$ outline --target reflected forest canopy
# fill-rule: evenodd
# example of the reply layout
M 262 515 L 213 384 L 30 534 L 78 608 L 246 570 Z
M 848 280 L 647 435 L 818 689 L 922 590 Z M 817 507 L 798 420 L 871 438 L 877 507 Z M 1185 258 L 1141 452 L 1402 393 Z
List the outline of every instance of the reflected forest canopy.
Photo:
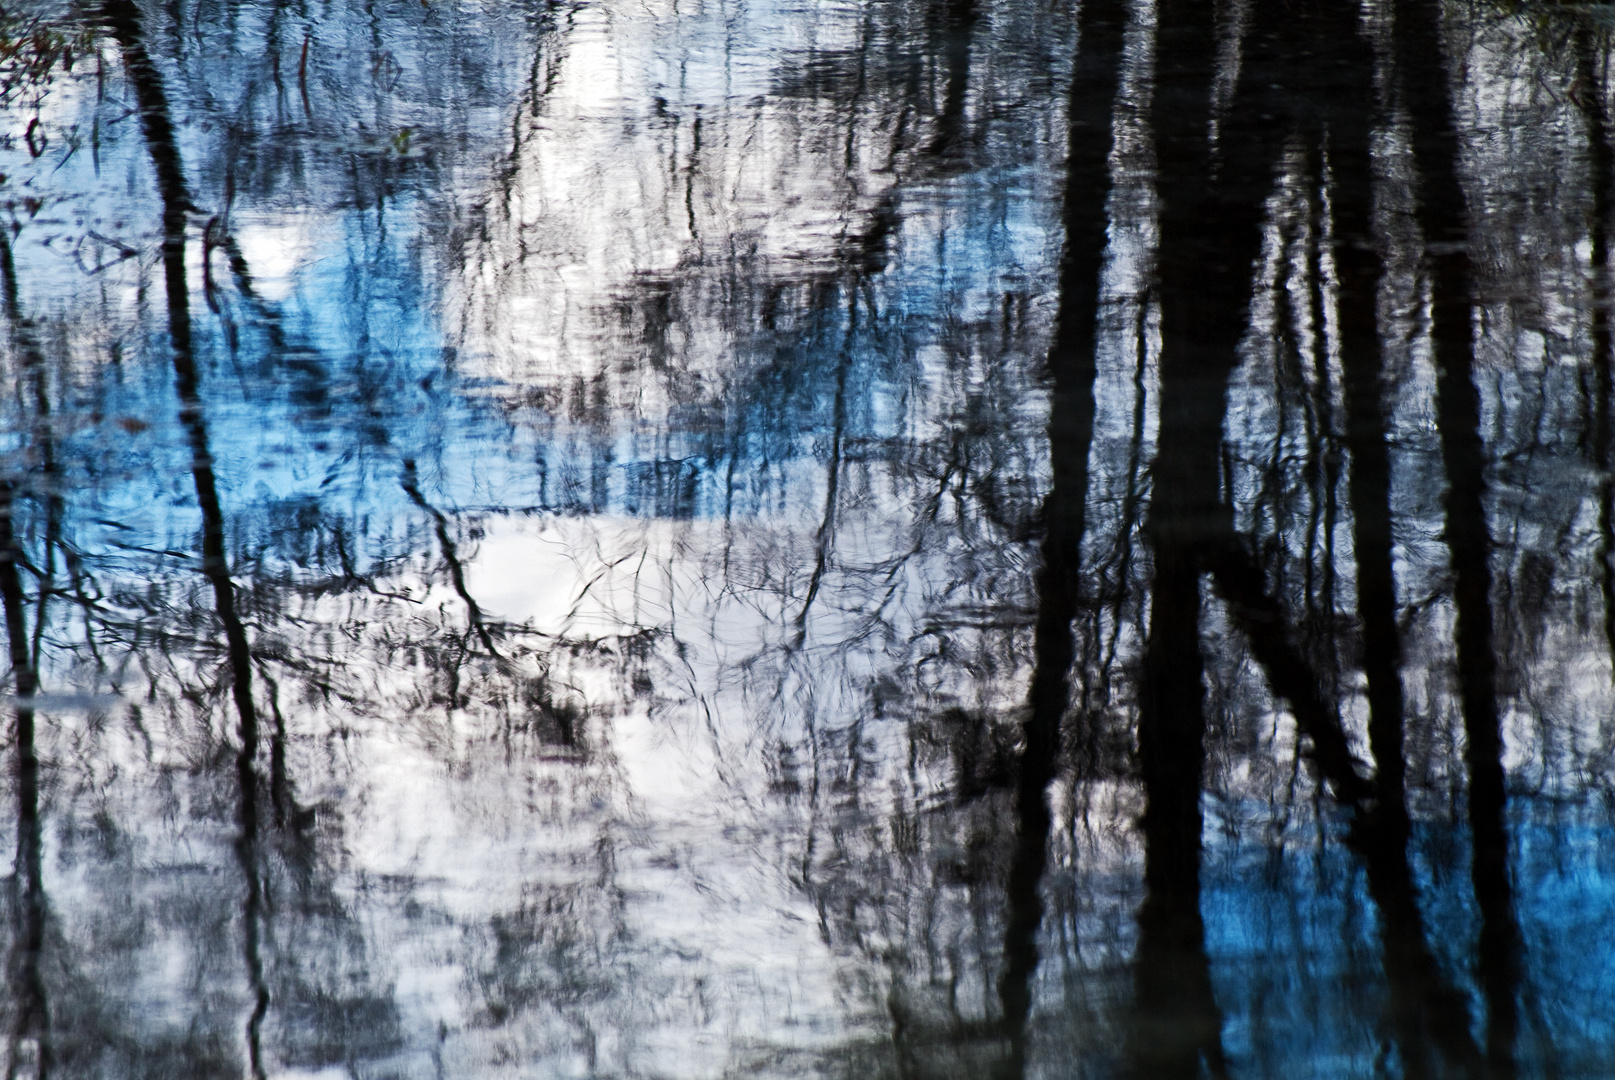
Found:
M 1615 510 L 1611 240 L 1615 225 L 1615 23 L 1605 6 L 1495 0 L 115 0 L 0 0 L 0 590 L 11 673 L 2 712 L 0 1054 L 9 1077 L 484 1078 L 1605 1078 L 1615 1060 Z

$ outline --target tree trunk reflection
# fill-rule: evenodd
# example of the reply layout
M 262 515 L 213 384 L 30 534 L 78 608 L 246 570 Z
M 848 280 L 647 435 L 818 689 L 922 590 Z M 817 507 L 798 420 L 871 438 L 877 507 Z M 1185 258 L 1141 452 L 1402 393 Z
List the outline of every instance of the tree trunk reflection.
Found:
M 1108 217 L 1109 161 L 1127 10 L 1121 0 L 1083 3 L 1078 26 L 1078 49 L 1068 97 L 1066 178 L 1062 205 L 1065 234 L 1058 286 L 1060 299 L 1047 363 L 1051 381 L 1049 439 L 1052 480 L 1041 511 L 1044 533 L 1036 582 L 1038 611 L 1034 632 L 1034 660 L 1015 791 L 1016 832 L 1006 888 L 1009 908 L 999 989 L 1010 1047 L 1007 1075 L 1022 1076 L 1026 1065 L 1026 1029 L 1032 1001 L 1031 986 L 1039 958 L 1037 938 L 1044 912 L 1041 891 L 1052 819 L 1047 797 L 1061 758 L 1063 721 L 1070 703 L 1070 679 L 1076 652 L 1073 628 L 1082 595 L 1081 560 L 1095 411 L 1094 384 L 1100 335 L 1100 292 Z
M 176 397 L 192 457 L 191 472 L 202 521 L 200 569 L 212 587 L 216 614 L 224 632 L 230 684 L 238 720 L 236 760 L 239 832 L 234 845 L 247 892 L 242 912 L 243 953 L 254 1003 L 245 1026 L 249 1069 L 255 1080 L 267 1076 L 262 1060 L 261 1028 L 271 1001 L 261 956 L 264 910 L 260 849 L 259 778 L 256 765 L 259 736 L 258 715 L 252 692 L 252 653 L 237 605 L 226 549 L 225 524 L 215 474 L 193 345 L 186 258 L 188 215 L 192 209 L 165 89 L 146 49 L 140 13 L 130 0 L 108 0 L 104 15 L 122 51 L 125 67 L 139 100 L 142 128 L 157 177 L 163 208 L 163 267 Z

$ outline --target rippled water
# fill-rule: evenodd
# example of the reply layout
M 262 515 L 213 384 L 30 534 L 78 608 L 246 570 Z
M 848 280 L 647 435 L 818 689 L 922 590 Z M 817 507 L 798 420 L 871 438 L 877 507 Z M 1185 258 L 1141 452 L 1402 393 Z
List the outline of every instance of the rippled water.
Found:
M 9 643 L 0 1022 L 8 1077 L 1542 1077 L 1615 1076 L 1615 527 L 1609 262 L 1615 183 L 1608 9 L 1441 0 L 35 0 L 0 13 L 0 591 Z

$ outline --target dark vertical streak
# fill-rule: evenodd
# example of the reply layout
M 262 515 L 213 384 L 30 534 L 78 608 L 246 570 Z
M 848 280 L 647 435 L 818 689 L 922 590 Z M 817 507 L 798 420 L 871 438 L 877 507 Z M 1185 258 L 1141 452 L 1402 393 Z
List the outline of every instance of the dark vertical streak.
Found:
M 1345 441 L 1350 457 L 1348 499 L 1352 515 L 1357 599 L 1363 642 L 1362 662 L 1367 684 L 1370 747 L 1375 760 L 1378 819 L 1395 830 L 1406 830 L 1402 741 L 1404 697 L 1401 679 L 1401 637 L 1396 618 L 1388 422 L 1384 402 L 1383 365 L 1377 319 L 1377 295 L 1383 267 L 1372 236 L 1370 133 L 1366 115 L 1342 108 L 1330 118 L 1331 205 L 1336 221 L 1335 265 L 1340 285 L 1338 319 L 1346 416 Z M 1371 85 L 1353 97 L 1360 111 L 1372 108 Z M 1372 58 L 1356 60 L 1366 68 Z
M 305 31 L 305 38 L 301 48 L 298 69 L 298 82 L 300 94 L 306 118 L 311 120 L 312 116 L 307 77 L 309 52 L 312 38 L 311 31 Z
M 37 449 L 37 475 L 43 478 L 46 513 L 45 547 L 39 592 L 38 611 L 32 641 L 32 664 L 38 668 L 44 626 L 44 608 L 54 589 L 55 554 L 60 550 L 75 585 L 80 581 L 78 558 L 62 541 L 61 530 L 65 511 L 52 424 L 48 380 L 44 357 L 32 320 L 26 318 L 22 310 L 10 238 L 0 231 L 0 294 L 3 298 L 4 312 L 22 361 L 21 368 L 31 384 L 35 407 L 33 426 L 34 445 Z
M 947 71 L 942 109 L 937 119 L 937 133 L 926 149 L 929 153 L 944 156 L 958 151 L 970 81 L 971 51 L 978 15 L 975 0 L 946 0 L 943 12 L 943 56 Z
M 1159 284 L 1161 323 L 1159 442 L 1146 533 L 1153 549 L 1156 574 L 1140 692 L 1139 753 L 1147 803 L 1144 818 L 1146 900 L 1141 910 L 1137 965 L 1137 1022 L 1129 1055 L 1134 1076 L 1193 1076 L 1204 1067 L 1219 1075 L 1225 1067 L 1199 908 L 1201 774 L 1205 759 L 1204 666 L 1199 644 L 1200 574 L 1211 569 L 1233 622 L 1245 635 L 1275 694 L 1287 700 L 1322 778 L 1354 812 L 1369 803 L 1373 789 L 1360 775 L 1336 710 L 1285 619 L 1282 599 L 1269 595 L 1263 570 L 1234 529 L 1227 453 L 1222 441 L 1226 389 L 1245 330 L 1266 199 L 1288 136 L 1318 129 L 1308 110 L 1337 89 L 1328 84 L 1342 66 L 1319 59 L 1356 30 L 1338 23 L 1351 9 L 1319 3 L 1253 10 L 1233 100 L 1219 122 L 1215 150 L 1209 140 L 1216 42 L 1214 5 L 1193 0 L 1166 0 L 1159 12 L 1155 117 L 1160 199 Z
M 6 1077 L 16 1077 L 21 1043 L 31 1037 L 37 1040 L 37 1065 L 39 1080 L 45 1080 L 52 1063 L 48 999 L 39 967 L 44 943 L 45 901 L 43 885 L 41 824 L 39 814 L 39 764 L 35 744 L 35 716 L 33 700 L 38 688 L 37 670 L 33 662 L 26 623 L 25 600 L 19 570 L 22 554 L 13 523 L 15 488 L 10 481 L 0 482 L 0 599 L 3 603 L 14 689 L 17 700 L 14 729 L 18 843 L 11 883 L 16 924 L 9 983 L 15 1015 L 8 1043 Z
M 1591 313 L 1592 365 L 1595 380 L 1590 427 L 1592 464 L 1598 475 L 1599 580 L 1603 607 L 1603 628 L 1615 678 L 1615 477 L 1611 476 L 1612 408 L 1611 304 L 1609 238 L 1614 208 L 1615 156 L 1610 145 L 1604 81 L 1596 70 L 1593 34 L 1585 27 L 1580 27 L 1576 37 L 1577 73 L 1575 83 L 1581 94 L 1572 96 L 1586 116 L 1592 209 L 1590 231 L 1593 288 Z
M 1324 564 L 1321 575 L 1321 611 L 1332 624 L 1336 608 L 1336 578 L 1335 539 L 1338 522 L 1341 461 L 1335 430 L 1331 369 L 1324 315 L 1324 286 L 1322 260 L 1323 239 L 1327 235 L 1317 191 L 1314 186 L 1308 197 L 1309 212 L 1313 222 L 1312 238 L 1306 258 L 1308 317 L 1313 331 L 1314 347 L 1313 365 L 1318 382 L 1320 438 L 1314 454 L 1322 457 Z M 1308 560 L 1309 576 L 1313 560 Z M 1342 4 L 1341 11 L 1349 10 Z
M 51 1065 L 48 1000 L 39 968 L 43 942 L 45 908 L 42 873 L 42 838 L 39 817 L 39 765 L 35 748 L 35 716 L 32 700 L 39 686 L 38 670 L 46 604 L 52 592 L 51 572 L 55 549 L 61 545 L 62 506 L 44 359 L 33 324 L 23 315 L 10 237 L 0 229 L 0 288 L 5 314 L 35 396 L 34 436 L 39 455 L 38 474 L 44 478 L 46 507 L 45 568 L 40 581 L 32 640 L 28 636 L 18 564 L 23 557 L 12 518 L 16 494 L 9 481 L 0 492 L 0 596 L 4 601 L 15 693 L 19 700 L 14 738 L 17 747 L 16 776 L 18 791 L 18 848 L 12 884 L 21 891 L 16 899 L 18 951 L 12 963 L 12 990 L 19 1011 L 8 1048 L 7 1077 L 16 1076 L 20 1043 L 32 1033 L 38 1040 L 38 1075 L 43 1079 Z M 74 557 L 68 553 L 66 560 L 77 577 Z
M 1363 666 L 1367 687 L 1369 745 L 1376 766 L 1373 810 L 1356 821 L 1349 841 L 1364 860 L 1369 892 L 1380 915 L 1382 960 L 1390 990 L 1393 1025 L 1407 1077 L 1444 1075 L 1430 1044 L 1455 1066 L 1474 1071 L 1480 1057 L 1467 1028 L 1468 1013 L 1461 994 L 1446 981 L 1430 950 L 1408 858 L 1410 823 L 1406 804 L 1404 751 L 1405 699 L 1401 678 L 1402 650 L 1393 565 L 1394 542 L 1384 360 L 1376 310 L 1383 266 L 1373 238 L 1372 120 L 1376 111 L 1371 75 L 1373 58 L 1352 27 L 1341 26 L 1342 69 L 1353 81 L 1329 99 L 1335 103 L 1328 116 L 1331 209 L 1334 216 L 1334 259 L 1339 288 L 1337 315 L 1346 413 L 1345 443 L 1349 454 L 1348 497 L 1352 518 Z
M 695 204 L 695 180 L 700 170 L 702 127 L 702 117 L 697 104 L 692 124 L 692 139 L 687 164 L 684 170 L 685 192 L 685 207 L 691 240 L 699 246 L 700 240 Z
M 1089 455 L 1093 436 L 1100 285 L 1106 242 L 1109 158 L 1127 11 L 1124 0 L 1084 0 L 1080 13 L 1078 47 L 1068 99 L 1068 157 L 1063 206 L 1065 245 L 1060 270 L 1060 299 L 1047 366 L 1051 382 L 1049 427 L 1051 484 L 1043 505 L 1042 563 L 1037 576 L 1038 613 L 1034 631 L 1034 663 L 1015 794 L 1016 835 L 1007 887 L 1009 919 L 1005 934 L 1004 968 L 999 985 L 1005 1030 L 1010 1042 L 1009 1076 L 1024 1075 L 1032 979 L 1039 960 L 1037 937 L 1044 912 L 1040 886 L 1046 863 L 1051 820 L 1046 791 L 1056 775 L 1061 743 L 1061 723 L 1070 699 L 1070 672 L 1075 654 L 1073 632 L 1080 592 L 1081 543 L 1085 530 Z
M 1215 8 L 1205 0 L 1163 0 L 1158 11 L 1156 78 L 1152 120 L 1157 150 L 1160 215 L 1158 270 L 1161 323 L 1159 442 L 1153 473 L 1153 497 L 1145 529 L 1155 564 L 1149 628 L 1139 687 L 1138 754 L 1146 801 L 1143 822 L 1146 897 L 1141 907 L 1135 967 L 1136 1017 L 1128 1048 L 1131 1074 L 1141 1078 L 1193 1077 L 1205 1065 L 1215 1076 L 1225 1072 L 1220 1015 L 1213 993 L 1200 909 L 1201 785 L 1205 758 L 1204 667 L 1199 638 L 1201 569 L 1208 546 L 1226 545 L 1234 533 L 1219 468 L 1226 389 L 1246 323 L 1254 263 L 1260 249 L 1260 223 L 1278 141 L 1265 129 L 1282 109 L 1266 98 L 1269 70 L 1250 79 L 1260 90 L 1240 94 L 1220 134 L 1216 158 L 1209 137 L 1217 47 Z
M 244 956 L 255 1002 L 245 1030 L 252 1076 L 264 1077 L 259 1032 L 270 1001 L 260 950 L 263 898 L 258 863 L 258 780 L 255 763 L 259 733 L 251 685 L 251 654 L 245 628 L 236 609 L 235 590 L 226 559 L 224 522 L 211 455 L 194 354 L 185 261 L 187 214 L 192 208 L 184 178 L 181 159 L 161 77 L 144 47 L 140 12 L 130 0 L 106 0 L 102 16 L 120 45 L 126 70 L 140 108 L 142 128 L 156 174 L 163 207 L 163 258 L 176 391 L 180 404 L 180 417 L 192 454 L 192 475 L 202 522 L 202 572 L 213 588 L 216 613 L 223 627 L 238 722 L 239 833 L 234 846 L 248 891 L 243 914 Z
M 1199 575 L 1190 552 L 1168 545 L 1157 546 L 1149 637 L 1140 700 L 1139 753 L 1147 804 L 1143 820 L 1146 898 L 1139 912 L 1139 939 L 1135 960 L 1136 1024 L 1129 1049 L 1134 1077 L 1197 1077 L 1203 1059 L 1216 1075 L 1222 1073 L 1221 1017 L 1213 996 L 1199 900 L 1201 827 L 1200 788 L 1204 759 L 1203 666 L 1199 643 Z
M 1466 197 L 1458 173 L 1460 148 L 1443 56 L 1439 4 L 1434 0 L 1400 0 L 1395 9 L 1397 79 L 1411 123 L 1413 153 L 1419 179 L 1418 215 L 1426 244 L 1430 287 L 1431 342 L 1437 377 L 1436 416 L 1447 479 L 1445 534 L 1454 577 L 1457 671 L 1467 745 L 1468 810 L 1472 839 L 1471 881 L 1481 916 L 1477 972 L 1486 1004 L 1486 1053 L 1488 1070 L 1497 1077 L 1512 1077 L 1517 1032 L 1520 943 L 1509 876 L 1503 743 L 1498 705 L 1491 600 L 1490 533 L 1484 504 L 1486 451 L 1480 429 L 1480 397 L 1475 383 Z
M 3 599 L 17 707 L 15 725 L 18 845 L 13 877 L 18 928 L 10 982 L 18 1012 L 9 1044 L 6 1077 L 17 1076 L 20 1042 L 31 1035 L 37 1039 L 37 1076 L 44 1080 L 53 1064 L 48 999 L 40 969 L 44 941 L 45 903 L 42 864 L 43 837 L 39 811 L 39 766 L 33 698 L 37 692 L 40 639 L 44 628 L 46 603 L 52 590 L 48 574 L 59 539 L 63 513 L 43 355 L 31 322 L 23 314 L 10 238 L 0 231 L 0 290 L 3 294 L 4 309 L 35 396 L 35 440 L 39 450 L 39 473 L 47 484 L 46 575 L 40 582 L 33 641 L 27 636 L 25 602 L 18 566 L 24 557 L 14 526 L 15 489 L 8 480 L 0 489 L 0 595 Z

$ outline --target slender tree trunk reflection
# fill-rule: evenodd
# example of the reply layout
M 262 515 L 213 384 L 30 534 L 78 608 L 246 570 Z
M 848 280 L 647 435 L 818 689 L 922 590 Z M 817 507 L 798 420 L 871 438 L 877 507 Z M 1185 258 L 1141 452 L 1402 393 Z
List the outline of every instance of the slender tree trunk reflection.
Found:
M 1209 8 L 1186 3 L 1161 8 L 1156 124 L 1162 206 L 1159 249 L 1162 328 L 1160 431 L 1149 527 L 1157 567 L 1139 713 L 1139 754 L 1148 803 L 1144 818 L 1147 899 L 1140 915 L 1137 1026 L 1131 1055 L 1136 1076 L 1194 1075 L 1203 1064 L 1218 1073 L 1224 1067 L 1198 903 L 1204 720 L 1203 663 L 1198 645 L 1199 574 L 1209 569 L 1234 624 L 1246 639 L 1274 694 L 1287 702 L 1322 779 L 1356 812 L 1367 806 L 1375 791 L 1360 771 L 1334 705 L 1248 543 L 1236 534 L 1220 468 L 1226 390 L 1246 321 L 1263 210 L 1286 139 L 1298 130 L 1290 117 L 1307 102 L 1339 92 L 1329 81 L 1338 67 L 1316 59 L 1355 35 L 1348 15 L 1319 6 L 1253 11 L 1232 103 L 1217 125 L 1217 143 L 1208 146 L 1211 86 L 1236 80 L 1215 68 L 1213 18 Z M 1319 128 L 1314 120 L 1298 129 L 1316 140 Z
M 136 95 L 146 144 L 156 172 L 163 213 L 163 256 L 170 340 L 180 416 L 192 454 L 192 476 L 202 523 L 202 572 L 212 587 L 216 612 L 224 631 L 240 744 L 236 759 L 239 805 L 239 832 L 234 846 L 247 889 L 243 915 L 244 957 L 254 1002 L 246 1027 L 249 1067 L 254 1078 L 266 1076 L 262 1061 L 260 1031 L 269 1003 L 260 946 L 264 900 L 260 866 L 257 756 L 259 724 L 252 692 L 252 657 L 244 625 L 238 613 L 225 548 L 225 526 L 213 467 L 194 351 L 185 260 L 187 215 L 192 209 L 162 78 L 145 50 L 140 11 L 128 0 L 108 0 L 102 12 L 122 51 L 125 68 Z
M 11 883 L 16 924 L 9 978 L 13 1017 L 7 1048 L 6 1075 L 9 1080 L 18 1075 L 26 1041 L 33 1039 L 36 1076 L 46 1080 L 53 1058 L 50 1034 L 50 1010 L 40 967 L 43 949 L 46 911 L 42 866 L 42 841 L 39 808 L 39 761 L 36 753 L 34 696 L 39 686 L 26 624 L 25 598 L 18 566 L 23 557 L 13 518 L 16 491 L 13 482 L 0 483 L 0 599 L 3 603 L 16 704 L 14 730 L 15 752 L 14 776 L 17 792 L 17 849 Z
M 1201 796 L 1205 733 L 1200 578 L 1208 545 L 1232 537 L 1232 517 L 1223 494 L 1219 467 L 1226 385 L 1246 323 L 1253 263 L 1259 251 L 1262 202 L 1270 186 L 1270 162 L 1258 121 L 1235 106 L 1215 148 L 1211 142 L 1212 88 L 1217 80 L 1217 28 L 1213 5 L 1192 0 L 1165 0 L 1158 9 L 1156 81 L 1153 115 L 1160 206 L 1158 271 L 1161 320 L 1159 439 L 1146 532 L 1154 557 L 1150 622 L 1139 687 L 1138 750 L 1146 804 L 1142 822 L 1146 897 L 1140 910 L 1135 969 L 1136 1015 L 1127 1050 L 1131 1076 L 1155 1078 L 1198 1076 L 1203 1063 L 1215 1076 L 1225 1073 L 1220 1013 L 1214 1000 L 1200 908 Z
M 27 634 L 23 590 L 17 567 L 24 557 L 13 519 L 17 493 L 9 480 L 0 491 L 0 593 L 4 600 L 17 705 L 15 737 L 17 750 L 16 773 L 18 792 L 18 850 L 12 885 L 20 891 L 14 903 L 19 922 L 12 977 L 17 1016 L 8 1050 L 7 1078 L 17 1075 L 20 1044 L 26 1038 L 37 1039 L 37 1075 L 43 1078 L 52 1064 L 47 998 L 39 968 L 43 943 L 45 912 L 42 872 L 42 829 L 39 813 L 39 764 L 35 747 L 35 713 L 31 698 L 38 692 L 40 655 L 48 601 L 54 591 L 52 576 L 57 549 L 62 551 L 76 582 L 77 569 L 69 549 L 61 543 L 62 500 L 44 358 L 33 324 L 23 315 L 10 236 L 0 230 L 0 284 L 5 314 L 34 398 L 33 438 L 46 507 L 45 553 L 40 574 L 32 640 Z
M 1593 32 L 1584 25 L 1579 27 L 1575 38 L 1576 76 L 1572 98 L 1586 116 L 1592 210 L 1589 231 L 1592 279 L 1591 336 L 1593 387 L 1590 404 L 1591 464 L 1598 477 L 1598 572 L 1603 605 L 1603 629 L 1615 678 L 1615 478 L 1612 474 L 1612 385 L 1611 296 L 1609 236 L 1615 214 L 1615 151 L 1611 151 L 1606 101 L 1606 83 L 1597 52 Z
M 1480 397 L 1475 382 L 1466 196 L 1458 174 L 1460 148 L 1444 63 L 1439 6 L 1426 0 L 1401 0 L 1395 8 L 1397 80 L 1411 123 L 1414 160 L 1418 175 L 1418 216 L 1426 246 L 1430 289 L 1430 336 L 1437 377 L 1436 417 L 1447 480 L 1445 535 L 1453 570 L 1458 684 L 1467 745 L 1468 811 L 1472 842 L 1471 880 L 1481 917 L 1477 972 L 1486 1004 L 1486 1065 L 1493 1076 L 1512 1077 L 1518 1022 L 1520 943 L 1509 876 L 1506 781 L 1502 758 L 1504 749 L 1497 698 L 1491 591 L 1491 538 L 1485 506 L 1486 449 L 1480 430 Z
M 1070 700 L 1069 678 L 1075 655 L 1073 629 L 1080 593 L 1081 546 L 1085 525 L 1089 454 L 1093 437 L 1100 284 L 1108 218 L 1109 156 L 1127 10 L 1124 0 L 1086 0 L 1081 9 L 1078 50 L 1068 100 L 1067 173 L 1063 204 L 1065 243 L 1059 283 L 1060 300 L 1048 362 L 1051 380 L 1049 438 L 1052 481 L 1043 505 L 1042 563 L 1037 576 L 1038 612 L 1034 633 L 1034 665 L 1015 792 L 1016 831 L 1007 888 L 1009 911 L 999 989 L 1010 1050 L 1006 1071 L 1011 1077 L 1024 1075 L 1031 983 L 1039 958 L 1036 939 L 1044 913 L 1040 889 L 1052 821 L 1046 793 L 1056 774 L 1061 750 L 1061 724 Z
M 1406 1073 L 1411 1077 L 1444 1075 L 1433 1049 L 1454 1065 L 1472 1072 L 1479 1065 L 1479 1052 L 1469 1034 L 1464 998 L 1444 977 L 1431 952 L 1409 862 L 1410 821 L 1406 804 L 1401 632 L 1394 574 L 1390 460 L 1382 352 L 1377 307 L 1383 267 L 1373 236 L 1372 122 L 1377 112 L 1372 82 L 1373 59 L 1354 25 L 1336 25 L 1334 36 L 1346 57 L 1341 69 L 1359 76 L 1335 101 L 1327 120 L 1330 205 L 1334 216 L 1334 259 L 1339 288 L 1337 320 L 1346 412 L 1346 444 L 1350 457 L 1348 496 L 1352 517 L 1363 668 L 1367 684 L 1369 744 L 1376 769 L 1372 808 L 1354 821 L 1350 841 L 1364 859 L 1369 891 L 1380 916 L 1383 965 L 1390 989 L 1393 1026 Z
M 941 156 L 959 153 L 965 110 L 970 83 L 971 53 L 978 15 L 975 0 L 945 0 L 942 9 L 943 56 L 947 74 L 942 110 L 938 117 L 935 137 L 927 149 L 930 153 Z

